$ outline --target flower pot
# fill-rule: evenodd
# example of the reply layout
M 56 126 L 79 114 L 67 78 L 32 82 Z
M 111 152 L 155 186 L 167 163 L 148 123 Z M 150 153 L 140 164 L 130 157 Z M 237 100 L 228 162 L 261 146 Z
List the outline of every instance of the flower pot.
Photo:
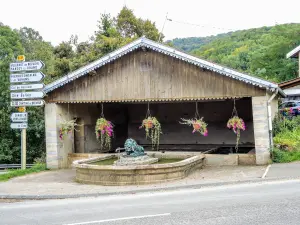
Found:
M 148 121 L 145 123 L 145 127 L 149 129 L 153 128 L 153 122 L 152 121 Z
M 194 123 L 193 126 L 194 130 L 200 130 L 201 126 L 200 124 L 196 123 Z

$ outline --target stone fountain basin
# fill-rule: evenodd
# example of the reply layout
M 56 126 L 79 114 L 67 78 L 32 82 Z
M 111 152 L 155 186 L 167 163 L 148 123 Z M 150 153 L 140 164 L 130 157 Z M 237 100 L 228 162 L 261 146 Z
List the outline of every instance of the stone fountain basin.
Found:
M 180 179 L 186 177 L 195 170 L 200 169 L 204 166 L 204 160 L 205 156 L 201 154 L 199 155 L 195 155 L 178 162 L 162 164 L 137 165 L 131 166 L 100 165 L 93 165 L 89 163 L 91 163 L 115 157 L 118 155 L 112 155 L 96 157 L 87 159 L 79 160 L 73 162 L 73 166 L 76 170 L 76 181 L 81 183 L 90 184 L 95 184 L 109 186 L 134 185 L 158 183 Z M 168 155 L 164 154 L 156 154 L 155 157 L 162 157 L 167 158 Z

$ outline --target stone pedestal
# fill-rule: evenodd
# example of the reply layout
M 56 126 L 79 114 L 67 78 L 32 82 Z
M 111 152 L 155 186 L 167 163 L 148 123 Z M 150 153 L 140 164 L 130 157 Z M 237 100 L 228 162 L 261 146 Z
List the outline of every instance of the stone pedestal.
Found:
M 128 156 L 124 156 L 122 155 L 119 160 L 115 161 L 114 164 L 114 165 L 119 166 L 139 165 L 145 165 L 152 164 L 158 162 L 158 158 L 155 158 L 147 156 L 147 155 L 135 157 Z

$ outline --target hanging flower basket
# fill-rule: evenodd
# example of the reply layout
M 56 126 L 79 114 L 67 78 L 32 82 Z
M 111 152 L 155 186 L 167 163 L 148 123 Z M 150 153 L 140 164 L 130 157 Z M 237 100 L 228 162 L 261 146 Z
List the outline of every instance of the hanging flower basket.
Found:
M 142 125 L 138 128 L 145 128 L 146 135 L 146 139 L 149 138 L 151 139 L 152 146 L 152 150 L 158 150 L 159 148 L 160 134 L 162 134 L 161 127 L 161 125 L 158 120 L 154 117 L 148 116 L 147 118 L 142 121 Z
M 178 123 L 183 124 L 185 124 L 191 126 L 193 126 L 193 130 L 192 133 L 198 132 L 199 133 L 203 135 L 204 136 L 208 136 L 207 122 L 206 124 L 203 120 L 203 117 L 199 119 L 195 118 L 191 119 L 187 119 L 181 118 L 182 121 Z
M 240 130 L 241 130 L 245 131 L 246 127 L 244 122 L 243 119 L 237 116 L 234 116 L 228 120 L 227 125 L 228 128 L 233 130 L 233 131 L 236 135 L 237 137 L 236 142 L 236 146 L 235 148 L 237 153 L 240 137 Z
M 77 130 L 75 128 L 76 126 L 80 126 L 76 123 L 76 119 L 73 120 L 67 121 L 65 121 L 61 122 L 59 132 L 59 137 L 62 141 L 67 135 L 70 135 L 73 130 Z
M 95 130 L 97 140 L 99 140 L 100 144 L 100 148 L 102 151 L 105 147 L 108 150 L 110 150 L 111 146 L 111 139 L 113 135 L 113 124 L 109 121 L 107 120 L 103 117 L 102 117 L 97 120 Z

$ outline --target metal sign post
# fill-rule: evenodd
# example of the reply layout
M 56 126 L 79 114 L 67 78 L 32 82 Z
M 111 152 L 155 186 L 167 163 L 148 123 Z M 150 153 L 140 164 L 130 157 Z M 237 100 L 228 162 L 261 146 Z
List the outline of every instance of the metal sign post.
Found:
M 12 113 L 11 118 L 12 124 L 9 126 L 13 129 L 21 129 L 21 169 L 26 169 L 26 130 L 28 126 L 27 122 L 28 120 L 28 115 L 26 111 L 26 107 L 37 106 L 43 106 L 45 102 L 41 99 L 45 95 L 43 91 L 44 85 L 43 83 L 35 83 L 43 80 L 45 76 L 43 73 L 38 71 L 44 67 L 44 63 L 41 61 L 32 61 L 26 62 L 24 57 L 26 56 L 22 55 L 17 57 L 18 62 L 10 63 L 10 72 L 12 72 L 10 75 L 10 83 L 16 85 L 10 85 L 10 91 L 20 91 L 18 92 L 10 92 L 11 100 L 17 100 L 15 101 L 11 101 L 11 107 L 18 107 L 19 113 Z M 26 91 L 27 90 L 34 90 L 32 91 Z
M 26 143 L 27 137 L 26 139 L 27 134 L 26 130 L 27 126 L 27 123 L 26 126 L 23 127 L 19 125 L 20 128 L 22 128 L 21 133 L 21 169 L 26 169 L 26 149 L 27 145 Z M 17 60 L 20 62 L 24 62 L 25 60 L 25 56 L 21 57 L 22 56 L 18 56 Z M 26 107 L 23 108 L 24 112 L 26 112 Z M 11 66 L 10 64 L 10 68 L 11 70 Z

